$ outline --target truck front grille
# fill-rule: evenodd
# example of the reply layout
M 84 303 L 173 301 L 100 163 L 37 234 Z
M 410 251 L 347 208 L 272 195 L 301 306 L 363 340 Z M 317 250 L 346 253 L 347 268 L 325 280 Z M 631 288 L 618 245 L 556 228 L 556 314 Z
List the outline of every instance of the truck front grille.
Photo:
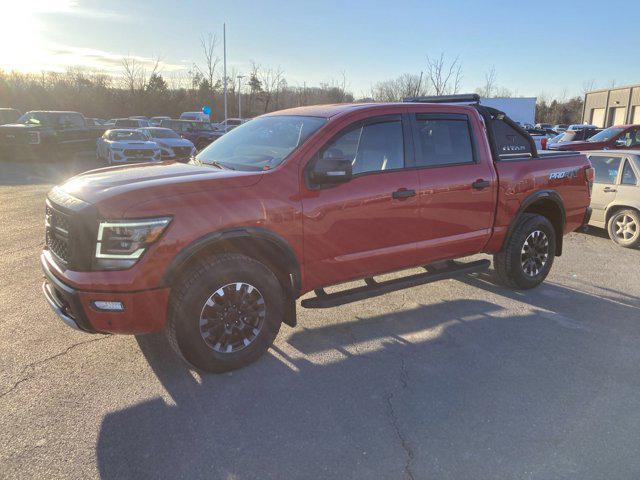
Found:
M 56 209 L 47 201 L 45 213 L 45 237 L 47 248 L 60 260 L 64 263 L 68 263 L 71 256 L 70 239 L 70 223 L 68 215 Z

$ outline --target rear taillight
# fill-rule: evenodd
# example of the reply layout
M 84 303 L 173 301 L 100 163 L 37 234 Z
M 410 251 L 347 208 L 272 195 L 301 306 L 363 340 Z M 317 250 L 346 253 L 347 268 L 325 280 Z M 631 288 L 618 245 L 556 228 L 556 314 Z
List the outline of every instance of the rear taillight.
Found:
M 595 174 L 595 170 L 591 167 L 589 167 L 584 170 L 585 180 L 590 184 L 592 184 L 594 180 Z
M 541 148 L 546 151 L 548 140 L 547 138 L 542 138 L 540 144 L 541 142 Z

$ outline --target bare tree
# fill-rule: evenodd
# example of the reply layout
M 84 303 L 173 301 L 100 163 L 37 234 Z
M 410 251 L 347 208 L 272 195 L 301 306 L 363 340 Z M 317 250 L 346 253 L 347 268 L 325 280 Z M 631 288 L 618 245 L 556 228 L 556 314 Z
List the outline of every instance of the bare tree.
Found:
M 441 95 L 454 94 L 459 92 L 461 86 L 462 74 L 462 66 L 460 62 L 459 57 L 455 57 L 451 62 L 447 60 L 443 51 L 438 58 L 432 58 L 427 55 L 427 77 L 436 95 Z
M 264 104 L 264 113 L 268 112 L 270 108 L 277 109 L 279 105 L 280 93 L 282 89 L 286 86 L 286 80 L 284 80 L 284 72 L 279 68 L 260 68 L 258 65 L 257 76 L 260 83 L 262 91 L 261 97 Z
M 216 88 L 216 70 L 220 61 L 219 57 L 215 54 L 215 49 L 218 44 L 217 36 L 210 32 L 205 35 L 201 35 L 200 40 L 201 47 L 205 62 L 204 69 L 197 68 L 208 83 L 209 87 L 213 92 Z
M 483 86 L 475 91 L 482 97 L 489 98 L 495 96 L 498 88 L 496 83 L 497 77 L 494 65 L 488 72 L 485 72 L 485 81 Z
M 595 89 L 596 81 L 594 78 L 586 80 L 582 83 L 582 91 L 583 97 L 587 93 Z
M 422 71 L 420 75 L 407 73 L 403 74 L 396 78 L 383 81 L 376 83 L 372 88 L 371 97 L 378 101 L 389 102 L 400 101 L 406 97 L 423 96 L 430 94 L 430 84 L 423 80 Z

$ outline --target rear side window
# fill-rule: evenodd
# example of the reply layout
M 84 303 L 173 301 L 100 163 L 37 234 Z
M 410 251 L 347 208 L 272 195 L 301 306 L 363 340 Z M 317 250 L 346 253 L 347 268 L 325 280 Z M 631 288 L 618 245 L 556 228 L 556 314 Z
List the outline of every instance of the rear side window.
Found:
M 493 119 L 492 125 L 497 152 L 501 160 L 507 160 L 511 158 L 515 158 L 534 155 L 528 138 L 505 122 L 499 119 Z
M 354 174 L 400 169 L 404 167 L 404 146 L 402 125 L 400 119 L 375 122 L 351 128 L 339 135 L 327 144 L 320 153 L 320 159 L 342 157 L 351 160 Z
M 621 184 L 626 185 L 637 185 L 637 178 L 629 161 L 627 160 L 624 165 L 622 173 Z
M 603 156 L 591 156 L 589 159 L 595 171 L 595 176 L 594 183 L 613 184 L 617 181 L 616 180 L 621 161 L 621 157 Z
M 474 154 L 469 123 L 464 115 L 447 118 L 438 118 L 433 115 L 417 115 L 417 136 L 416 140 L 418 149 L 416 161 L 416 166 L 441 166 L 474 163 Z

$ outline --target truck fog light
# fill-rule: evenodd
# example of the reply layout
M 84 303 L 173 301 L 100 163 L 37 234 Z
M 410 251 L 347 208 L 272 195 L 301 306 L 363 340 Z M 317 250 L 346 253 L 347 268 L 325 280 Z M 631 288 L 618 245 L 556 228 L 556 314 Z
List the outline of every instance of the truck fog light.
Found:
M 123 303 L 118 301 L 93 301 L 93 306 L 99 310 L 110 311 L 123 311 L 124 307 Z

